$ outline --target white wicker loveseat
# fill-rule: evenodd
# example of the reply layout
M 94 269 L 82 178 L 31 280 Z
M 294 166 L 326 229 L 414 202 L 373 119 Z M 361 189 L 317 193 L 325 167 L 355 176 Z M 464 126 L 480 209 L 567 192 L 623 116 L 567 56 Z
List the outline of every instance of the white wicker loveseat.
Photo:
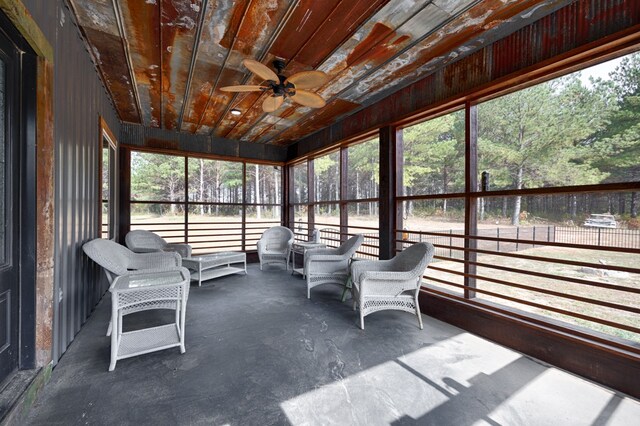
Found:
M 357 304 L 360 310 L 360 327 L 364 330 L 364 316 L 382 310 L 399 310 L 417 314 L 420 330 L 423 326 L 418 300 L 419 290 L 422 277 L 426 268 L 433 258 L 435 248 L 429 243 L 417 243 L 404 250 L 392 259 L 380 261 L 362 261 L 354 262 L 351 267 L 351 272 L 353 284 L 353 306 L 355 311 Z
M 287 269 L 294 239 L 294 234 L 289 228 L 281 226 L 276 226 L 268 229 L 264 232 L 257 244 L 257 248 L 260 264 L 261 271 L 264 265 L 276 263 L 283 263 Z
M 310 298 L 310 290 L 315 287 L 324 284 L 334 284 L 345 286 L 349 275 L 349 265 L 351 259 L 364 240 L 363 235 L 354 235 L 337 248 L 318 248 L 305 251 L 304 266 L 304 272 L 307 282 L 307 297 Z
M 135 230 L 128 233 L 125 238 L 125 243 L 129 249 L 136 253 L 167 252 L 177 252 L 183 257 L 191 257 L 192 249 L 189 244 L 169 243 L 161 237 L 152 232 L 144 230 Z
M 165 270 L 180 269 L 182 264 L 182 258 L 178 253 L 172 252 L 134 253 L 125 247 L 110 240 L 100 239 L 95 239 L 84 244 L 83 249 L 86 255 L 103 268 L 109 283 L 111 285 L 116 277 L 130 273 L 133 271 L 160 271 Z M 157 301 L 152 308 L 156 309 L 176 309 L 175 302 L 169 302 Z M 126 313 L 137 312 L 136 306 L 131 306 Z M 110 335 L 112 327 L 110 322 L 106 335 Z M 144 308 L 149 309 L 148 304 Z

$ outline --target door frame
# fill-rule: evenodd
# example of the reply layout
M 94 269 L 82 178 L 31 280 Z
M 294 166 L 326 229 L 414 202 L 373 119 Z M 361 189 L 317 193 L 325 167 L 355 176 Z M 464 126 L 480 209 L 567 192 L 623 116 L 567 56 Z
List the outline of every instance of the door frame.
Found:
M 18 370 L 31 369 L 35 367 L 35 339 L 36 249 L 36 129 L 37 64 L 35 53 L 10 21 L 4 14 L 0 14 L 0 31 L 22 54 L 16 55 L 15 80 L 18 84 L 14 89 L 13 98 L 8 100 L 7 105 L 20 120 L 12 131 L 12 150 L 17 149 L 18 163 L 17 167 L 18 191 L 18 204 L 15 208 L 14 220 L 19 220 L 18 226 L 20 230 L 18 241 L 13 237 L 13 244 L 19 244 L 18 253 L 19 258 L 14 263 L 18 270 L 18 338 L 16 342 L 18 353 Z
M 51 346 L 53 283 L 53 240 L 54 220 L 52 199 L 53 195 L 53 50 L 20 0 L 0 0 L 0 26 L 2 31 L 22 52 L 20 123 L 18 127 L 20 155 L 19 194 L 20 226 L 21 230 L 19 254 L 20 258 L 19 291 L 18 369 L 23 370 L 46 366 L 51 360 Z

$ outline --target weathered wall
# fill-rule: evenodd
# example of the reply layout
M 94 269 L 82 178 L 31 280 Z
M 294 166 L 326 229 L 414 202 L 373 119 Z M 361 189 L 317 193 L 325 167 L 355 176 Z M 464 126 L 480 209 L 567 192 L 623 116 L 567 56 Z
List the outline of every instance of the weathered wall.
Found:
M 209 154 L 222 156 L 261 160 L 266 161 L 282 162 L 286 161 L 287 151 L 285 147 L 232 140 L 213 136 L 171 131 L 134 124 L 122 123 L 119 139 L 121 144 L 148 148 L 167 149 Z
M 63 0 L 22 0 L 25 5 L 54 49 L 54 65 L 53 70 L 54 88 L 55 192 L 55 224 L 54 293 L 53 360 L 57 361 L 89 315 L 93 307 L 106 290 L 105 281 L 94 266 L 88 262 L 81 249 L 83 243 L 98 236 L 100 205 L 98 187 L 100 154 L 99 115 L 103 116 L 113 132 L 118 135 L 120 123 L 105 89 L 100 80 L 75 24 L 71 13 Z
M 346 139 L 428 109 L 436 105 L 468 95 L 501 79 L 517 74 L 564 54 L 640 24 L 640 2 L 623 0 L 577 0 L 571 4 L 481 49 L 437 70 L 422 80 L 409 85 L 372 105 L 336 123 L 302 139 L 289 147 L 289 158 L 294 159 Z

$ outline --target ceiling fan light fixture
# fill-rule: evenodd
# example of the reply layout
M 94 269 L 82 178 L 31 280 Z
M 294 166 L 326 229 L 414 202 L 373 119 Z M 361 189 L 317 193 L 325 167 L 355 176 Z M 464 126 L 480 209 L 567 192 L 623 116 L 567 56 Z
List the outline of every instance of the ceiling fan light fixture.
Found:
M 234 108 L 230 110 L 231 115 L 238 116 L 242 114 L 242 112 L 238 109 Z

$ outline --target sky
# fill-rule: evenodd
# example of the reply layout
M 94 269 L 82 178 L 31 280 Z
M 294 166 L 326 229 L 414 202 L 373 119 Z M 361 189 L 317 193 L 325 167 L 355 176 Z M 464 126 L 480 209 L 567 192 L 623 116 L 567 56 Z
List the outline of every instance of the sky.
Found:
M 624 57 L 624 56 L 587 68 L 579 72 L 581 73 L 580 79 L 585 86 L 590 87 L 592 86 L 589 82 L 589 77 L 598 78 L 608 79 L 608 74 L 614 70 L 620 63 Z

